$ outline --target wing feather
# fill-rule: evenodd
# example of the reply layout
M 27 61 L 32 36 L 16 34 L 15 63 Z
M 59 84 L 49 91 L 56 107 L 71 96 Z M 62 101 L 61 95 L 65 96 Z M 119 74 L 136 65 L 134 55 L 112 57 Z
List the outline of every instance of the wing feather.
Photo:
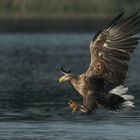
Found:
M 86 73 L 87 76 L 92 76 L 97 75 L 104 78 L 109 81 L 112 85 L 117 86 L 121 84 L 124 84 L 128 70 L 128 62 L 131 58 L 131 54 L 134 50 L 138 44 L 139 42 L 140 37 L 133 37 L 133 35 L 134 35 L 140 31 L 140 15 L 137 14 L 139 13 L 135 13 L 129 17 L 123 20 L 119 19 L 122 17 L 123 13 L 121 13 L 115 18 L 107 28 L 102 31 L 98 32 L 93 39 L 90 44 L 91 60 L 89 68 Z

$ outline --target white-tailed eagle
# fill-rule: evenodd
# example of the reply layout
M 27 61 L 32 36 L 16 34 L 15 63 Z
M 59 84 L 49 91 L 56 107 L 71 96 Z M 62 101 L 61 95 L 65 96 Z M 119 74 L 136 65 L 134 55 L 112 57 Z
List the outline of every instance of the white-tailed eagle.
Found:
M 103 30 L 99 31 L 94 37 L 91 41 L 90 45 L 91 61 L 88 70 L 84 73 L 79 75 L 71 74 L 70 71 L 66 71 L 62 68 L 61 70 L 64 75 L 59 79 L 60 84 L 64 81 L 69 81 L 73 86 L 80 94 L 83 98 L 83 105 L 80 105 L 74 101 L 70 100 L 69 104 L 74 113 L 78 108 L 83 112 L 89 113 L 95 110 L 100 106 L 104 107 L 110 110 L 114 110 L 114 111 L 119 109 L 123 106 L 124 107 L 135 107 L 132 101 L 134 98 L 134 96 L 126 94 L 128 90 L 128 88 L 124 86 L 128 69 L 128 63 L 134 50 L 137 46 L 139 42 L 140 37 L 133 36 L 140 32 L 140 15 L 137 13 L 135 13 L 128 18 L 122 19 L 123 13 L 121 13 Z

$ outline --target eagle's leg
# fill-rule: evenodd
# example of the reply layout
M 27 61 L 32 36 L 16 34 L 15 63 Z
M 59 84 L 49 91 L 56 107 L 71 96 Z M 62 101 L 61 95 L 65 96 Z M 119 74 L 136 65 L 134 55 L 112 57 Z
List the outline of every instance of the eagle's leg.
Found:
M 76 112 L 79 106 L 79 104 L 75 102 L 70 99 L 68 103 L 70 108 L 72 109 L 72 113 Z
M 80 111 L 85 113 L 89 114 L 94 111 L 97 105 L 96 106 L 96 102 L 94 98 L 93 94 L 89 94 L 85 96 L 83 96 L 83 105 L 80 106 Z

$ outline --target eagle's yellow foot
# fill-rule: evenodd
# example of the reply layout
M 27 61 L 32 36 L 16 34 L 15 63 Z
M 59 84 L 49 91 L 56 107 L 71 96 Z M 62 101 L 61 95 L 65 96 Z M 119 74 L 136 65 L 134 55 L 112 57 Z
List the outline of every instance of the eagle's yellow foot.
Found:
M 78 103 L 75 102 L 71 100 L 69 100 L 68 105 L 69 103 L 69 107 L 72 109 L 72 113 L 76 112 L 79 106 Z
M 92 111 L 90 110 L 86 107 L 83 105 L 80 106 L 80 111 L 86 113 L 90 113 Z

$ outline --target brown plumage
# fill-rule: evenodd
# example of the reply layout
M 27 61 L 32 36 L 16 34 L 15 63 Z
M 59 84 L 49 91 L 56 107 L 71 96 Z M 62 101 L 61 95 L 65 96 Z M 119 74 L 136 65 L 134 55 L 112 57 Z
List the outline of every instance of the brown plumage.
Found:
M 70 72 L 66 72 L 62 69 L 64 75 L 58 80 L 61 82 L 68 80 L 73 86 L 80 94 L 83 98 L 83 105 L 77 105 L 75 110 L 79 107 L 82 112 L 88 113 L 94 110 L 100 106 L 102 106 L 111 110 L 115 110 L 120 109 L 121 106 L 134 107 L 133 102 L 129 101 L 134 97 L 131 95 L 123 95 L 127 93 L 127 88 L 123 86 L 125 82 L 126 77 L 128 70 L 128 63 L 130 59 L 132 53 L 138 44 L 139 37 L 134 37 L 135 34 L 139 32 L 140 28 L 140 15 L 137 13 L 135 13 L 129 17 L 123 20 L 120 20 L 124 13 L 121 13 L 114 19 L 108 27 L 103 30 L 98 32 L 92 40 L 90 44 L 91 61 L 88 69 L 84 74 L 78 75 L 70 74 Z M 70 101 L 69 105 L 72 109 L 76 102 Z

